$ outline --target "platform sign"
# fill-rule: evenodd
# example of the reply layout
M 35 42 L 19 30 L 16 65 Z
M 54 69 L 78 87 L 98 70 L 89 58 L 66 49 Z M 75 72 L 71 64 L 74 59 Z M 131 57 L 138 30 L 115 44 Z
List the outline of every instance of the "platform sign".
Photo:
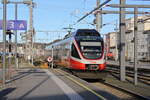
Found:
M 15 22 L 16 24 L 14 29 L 17 30 L 27 30 L 27 22 L 24 20 L 16 20 Z
M 7 23 L 7 30 L 27 30 L 27 21 L 25 20 L 8 20 Z M 0 20 L 0 30 L 4 29 L 2 28 L 3 26 L 3 22 L 4 21 Z

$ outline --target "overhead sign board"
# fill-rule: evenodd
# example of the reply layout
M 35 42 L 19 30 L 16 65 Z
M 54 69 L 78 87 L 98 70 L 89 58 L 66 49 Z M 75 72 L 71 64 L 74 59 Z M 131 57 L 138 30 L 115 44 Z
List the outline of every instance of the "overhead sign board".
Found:
M 8 20 L 6 26 L 7 24 L 7 30 L 27 30 L 27 21 L 25 20 Z M 4 29 L 2 28 L 3 26 L 3 20 L 0 20 L 0 30 Z

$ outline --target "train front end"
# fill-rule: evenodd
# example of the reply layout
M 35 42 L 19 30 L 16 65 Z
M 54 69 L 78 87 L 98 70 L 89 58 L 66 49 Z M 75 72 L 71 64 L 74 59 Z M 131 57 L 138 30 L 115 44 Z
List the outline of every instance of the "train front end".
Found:
M 97 31 L 93 29 L 78 29 L 74 37 L 74 43 L 72 48 L 72 52 L 74 52 L 75 50 L 76 54 L 76 58 L 75 56 L 74 58 L 75 54 L 73 56 L 73 53 L 72 53 L 73 59 L 71 59 L 71 65 L 73 69 L 83 70 L 88 71 L 101 71 L 105 69 L 104 51 L 104 44 L 103 39 Z

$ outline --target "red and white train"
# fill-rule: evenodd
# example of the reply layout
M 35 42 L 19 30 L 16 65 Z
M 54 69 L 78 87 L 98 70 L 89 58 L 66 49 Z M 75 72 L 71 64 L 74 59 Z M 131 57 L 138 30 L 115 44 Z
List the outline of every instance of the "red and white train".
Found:
M 104 57 L 104 43 L 103 39 L 98 32 L 94 29 L 79 29 L 75 32 L 71 32 L 73 33 L 68 34 L 63 38 L 65 39 L 59 40 L 57 41 L 52 43 L 45 48 L 48 50 L 50 50 L 49 55 L 50 56 L 54 55 L 53 56 L 53 60 L 54 64 L 58 66 L 62 66 L 73 70 L 75 71 L 75 70 L 82 73 L 85 72 L 91 73 L 94 72 L 94 74 L 98 72 L 99 73 L 103 72 L 104 68 L 105 70 L 106 65 Z M 51 51 L 52 49 L 52 53 Z

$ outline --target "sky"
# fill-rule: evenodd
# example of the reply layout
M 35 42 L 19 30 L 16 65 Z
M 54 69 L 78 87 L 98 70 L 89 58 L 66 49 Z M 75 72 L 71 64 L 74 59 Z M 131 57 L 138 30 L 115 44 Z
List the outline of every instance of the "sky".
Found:
M 95 26 L 93 26 L 90 24 L 88 23 L 93 23 L 94 17 L 94 15 L 91 15 L 87 17 L 82 21 L 79 23 L 75 25 L 73 25 L 76 21 L 87 13 L 94 9 L 96 6 L 96 0 L 33 0 L 35 3 L 36 4 L 33 10 L 33 25 L 36 31 L 67 31 L 63 28 L 66 28 L 70 26 L 76 29 L 83 28 L 95 28 Z M 105 34 L 109 32 L 113 32 L 115 30 L 113 29 L 119 26 L 115 24 L 118 23 L 119 16 L 114 14 L 109 14 L 107 15 L 103 15 L 103 24 L 107 23 L 108 24 L 101 28 L 101 34 Z M 41 32 L 37 32 L 35 36 L 35 41 L 38 42 L 49 42 L 58 38 L 61 38 L 66 34 L 68 33 L 64 32 L 53 32 L 49 33 Z M 27 20 L 27 23 L 29 27 L 29 9 L 27 5 L 21 4 L 19 5 L 18 6 L 18 20 Z M 14 9 L 15 9 L 13 4 L 8 4 L 7 7 L 7 20 L 12 20 L 15 18 L 14 15 Z M 145 1 L 141 0 L 126 0 L 126 3 L 129 4 L 150 4 L 150 0 Z M 0 4 L 0 18 L 2 21 L 3 17 L 3 6 L 4 5 Z M 18 42 L 22 42 L 20 34 L 21 34 L 25 31 L 18 31 Z M 119 2 L 119 0 L 113 0 L 108 4 L 118 4 Z M 109 8 L 107 7 L 102 9 L 109 10 L 117 10 L 119 9 Z M 150 11 L 150 9 L 138 9 L 141 11 Z M 133 15 L 127 15 L 126 18 L 133 17 Z M 0 41 L 2 41 L 2 34 L 0 34 Z M 22 0 L 8 0 L 11 1 L 24 1 Z M 106 0 L 101 0 L 101 3 L 105 1 Z M 133 9 L 126 9 L 128 10 L 132 10 L 133 12 Z M 0 31 L 1 33 L 3 32 L 1 31 Z

